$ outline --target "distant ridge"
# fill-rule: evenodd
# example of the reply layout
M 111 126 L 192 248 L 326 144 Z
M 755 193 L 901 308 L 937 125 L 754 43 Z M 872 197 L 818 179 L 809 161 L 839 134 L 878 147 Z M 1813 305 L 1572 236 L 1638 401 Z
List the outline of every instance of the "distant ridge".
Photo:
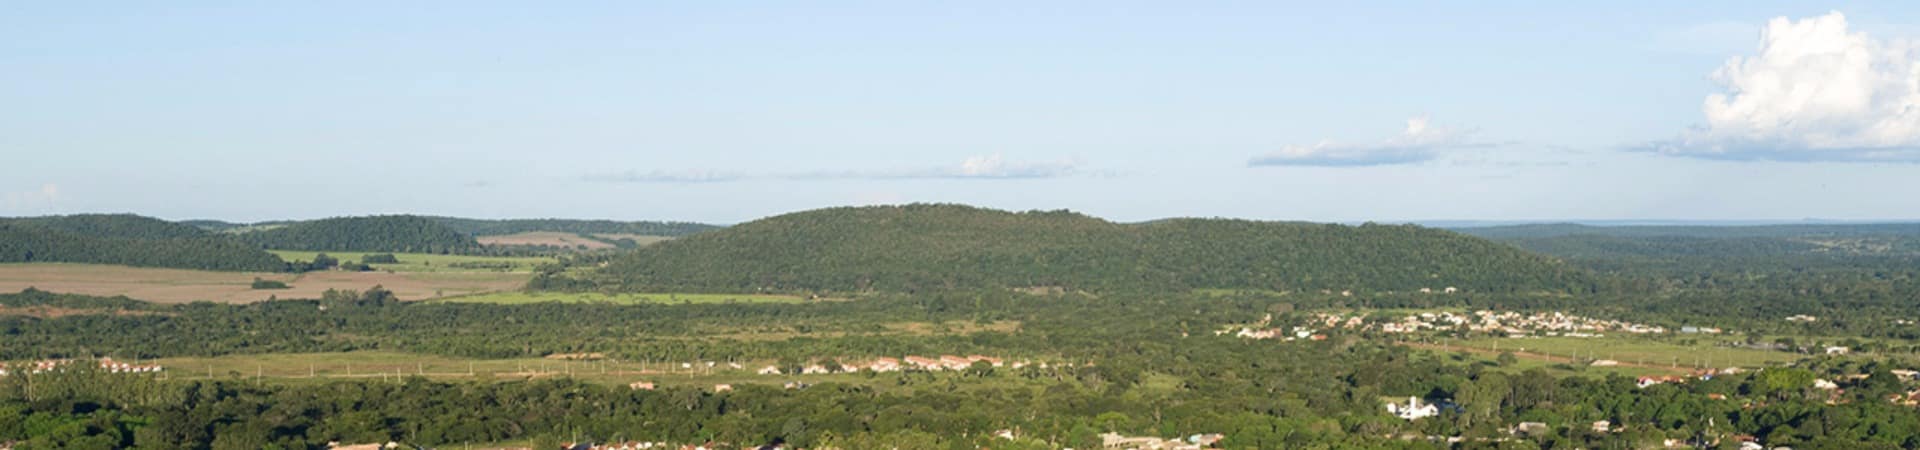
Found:
M 595 281 L 613 290 L 777 291 L 908 291 L 985 288 L 1055 287 L 1086 291 L 1215 288 L 1231 289 L 1405 291 L 1452 286 L 1477 291 L 1567 291 L 1588 287 L 1586 275 L 1552 260 L 1497 243 L 1444 230 L 1407 225 L 1346 225 L 1214 219 L 1172 219 L 1125 225 L 1066 211 L 1007 212 L 959 205 L 917 204 L 898 206 L 828 208 L 776 216 L 649 246 L 623 255 L 599 271 Z
M 460 232 L 438 221 L 426 217 L 403 215 L 345 217 L 293 222 L 284 225 L 233 234 L 237 238 L 264 248 L 283 250 L 441 253 L 467 253 L 479 251 L 482 246 L 471 236 Z
M 1568 223 L 1534 224 L 1451 228 L 1455 231 L 1483 237 L 1499 239 L 1552 237 L 1574 235 L 1598 235 L 1622 237 L 1642 237 L 1669 236 L 1719 238 L 1760 237 L 1797 237 L 1820 236 L 1830 237 L 1920 235 L 1920 222 L 1890 222 L 1886 223 L 1736 225 L 1634 225 L 1602 226 Z
M 630 234 L 654 236 L 677 237 L 721 228 L 720 226 L 689 222 L 661 221 L 630 221 L 563 219 L 546 218 L 540 219 L 477 219 L 429 216 L 427 217 L 468 235 L 479 236 L 503 235 L 527 232 L 547 231 L 586 234 Z
M 63 262 L 229 271 L 284 271 L 287 265 L 276 256 L 229 236 L 210 233 L 194 227 L 152 218 L 126 214 L 90 214 L 82 215 L 0 219 L 0 262 Z

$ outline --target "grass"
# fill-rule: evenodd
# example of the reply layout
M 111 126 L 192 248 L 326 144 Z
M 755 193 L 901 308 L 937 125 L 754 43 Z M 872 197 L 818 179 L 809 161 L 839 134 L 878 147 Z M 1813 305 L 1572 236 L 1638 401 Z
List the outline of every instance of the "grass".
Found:
M 52 292 L 107 296 L 124 295 L 133 299 L 163 303 L 202 301 L 241 303 L 277 298 L 317 298 L 327 289 L 364 290 L 378 284 L 393 291 L 405 301 L 503 291 L 522 288 L 531 272 L 424 272 L 386 271 L 364 272 L 327 271 L 302 273 L 257 272 L 224 272 L 65 263 L 0 263 L 0 292 L 15 292 L 30 287 Z M 291 285 L 289 289 L 255 290 L 250 285 L 255 278 L 282 282 Z
M 523 304 L 552 302 L 559 303 L 665 304 L 715 304 L 738 303 L 802 303 L 821 300 L 810 300 L 806 297 L 795 295 L 763 294 L 656 293 L 622 293 L 614 294 L 590 293 L 519 292 L 497 292 L 493 293 L 446 298 L 438 301 L 447 302 L 505 304 Z
M 547 257 L 507 257 L 405 253 L 394 253 L 400 264 L 371 264 L 377 270 L 387 270 L 398 272 L 529 272 L 539 265 L 555 262 L 555 259 Z M 367 254 L 378 254 L 386 252 L 325 252 L 278 250 L 268 250 L 285 261 L 311 261 L 318 253 L 324 253 L 341 261 L 362 261 Z M 507 263 L 513 266 L 509 269 L 478 269 L 453 267 L 453 264 L 467 262 L 492 263 Z
M 1490 351 L 1542 354 L 1554 358 L 1576 357 L 1584 360 L 1605 359 L 1619 361 L 1624 364 L 1640 364 L 1685 369 L 1695 367 L 1761 367 L 1788 364 L 1798 360 L 1803 356 L 1790 353 L 1766 350 L 1721 347 L 1709 345 L 1686 345 L 1661 339 L 1629 336 L 1611 336 L 1598 338 L 1545 337 L 1517 339 L 1492 337 L 1449 341 L 1448 345 Z
M 570 378 L 604 385 L 623 386 L 636 381 L 650 381 L 661 387 L 690 387 L 709 389 L 718 384 L 779 386 L 790 381 L 818 384 L 831 382 L 866 386 L 885 391 L 909 389 L 894 381 L 899 374 L 884 374 L 871 378 L 861 372 L 808 375 L 759 375 L 756 370 L 776 362 L 769 360 L 738 361 L 741 368 L 730 368 L 726 362 L 717 362 L 712 368 L 696 363 L 684 369 L 680 362 L 646 362 L 610 360 L 574 361 L 538 358 L 491 359 L 469 359 L 399 352 L 357 351 L 322 353 L 290 353 L 168 358 L 138 361 L 142 364 L 159 364 L 165 369 L 161 376 L 172 379 L 257 379 L 273 383 L 322 383 L 335 380 L 386 380 L 397 381 L 416 376 L 444 380 L 504 381 L 552 378 Z M 1044 381 L 1023 380 L 1011 375 L 982 380 L 988 385 L 963 386 L 963 389 L 1015 385 L 1038 388 Z M 935 376 L 958 376 L 948 371 Z

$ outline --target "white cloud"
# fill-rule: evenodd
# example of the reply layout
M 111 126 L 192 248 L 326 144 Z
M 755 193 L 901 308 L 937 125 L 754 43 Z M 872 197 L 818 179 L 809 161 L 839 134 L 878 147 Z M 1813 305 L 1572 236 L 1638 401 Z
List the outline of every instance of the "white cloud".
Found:
M 1758 54 L 1732 58 L 1711 77 L 1726 90 L 1707 96 L 1702 107 L 1706 123 L 1685 132 L 1676 139 L 1648 144 L 1643 149 L 1670 155 L 1733 160 L 1920 162 L 1920 46 L 1909 40 L 1881 40 L 1862 32 L 1850 31 L 1845 15 L 1836 12 L 1796 21 L 1783 17 L 1771 20 L 1762 31 Z
M 1070 160 L 1032 162 L 1010 161 L 996 153 L 970 157 L 952 166 L 883 169 L 776 172 L 753 174 L 698 170 L 692 171 L 657 171 L 641 173 L 636 171 L 608 174 L 590 175 L 584 178 L 591 181 L 672 183 L 724 182 L 761 179 L 805 181 L 812 180 L 901 180 L 924 179 L 974 179 L 991 180 L 1055 178 L 1082 174 L 1079 162 Z
M 1427 117 L 1408 118 L 1406 127 L 1401 135 L 1373 145 L 1354 145 L 1324 141 L 1311 145 L 1289 145 L 1275 152 L 1253 158 L 1248 162 L 1248 166 L 1317 166 L 1340 167 L 1371 166 L 1414 163 L 1436 159 L 1447 150 L 1494 147 L 1498 144 L 1476 140 L 1472 130 L 1460 130 L 1431 124 Z
M 10 192 L 5 195 L 5 204 L 7 209 L 20 211 L 33 210 L 41 210 L 50 211 L 55 209 L 55 204 L 61 195 L 59 187 L 55 184 L 49 183 L 41 185 L 40 189 L 16 192 Z

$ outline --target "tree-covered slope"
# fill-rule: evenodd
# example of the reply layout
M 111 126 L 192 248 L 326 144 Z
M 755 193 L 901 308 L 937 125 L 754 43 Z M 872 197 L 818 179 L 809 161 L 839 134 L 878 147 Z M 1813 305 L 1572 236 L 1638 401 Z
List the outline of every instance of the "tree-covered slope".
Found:
M 585 234 L 629 234 L 677 237 L 720 228 L 719 226 L 688 222 L 587 220 L 565 219 L 477 219 L 446 217 L 429 217 L 462 233 L 475 236 L 488 236 L 545 231 Z
M 201 237 L 206 236 L 206 232 L 194 226 L 130 214 L 80 214 L 76 215 L 32 217 L 10 220 L 68 232 L 83 236 L 140 239 L 163 239 Z
M 482 247 L 473 238 L 433 219 L 418 216 L 390 215 L 386 216 L 345 217 L 296 222 L 272 228 L 235 234 L 238 238 L 265 248 L 288 250 L 441 253 L 464 253 L 477 251 Z
M 1452 286 L 1481 292 L 1586 289 L 1586 277 L 1551 260 L 1505 245 L 1442 230 L 1411 226 L 1309 224 L 1181 218 L 1140 224 L 1120 224 L 1069 212 L 1008 212 L 953 205 L 900 206 L 821 209 L 773 217 L 653 245 L 622 256 L 599 271 L 598 283 L 623 290 L 784 291 L 904 291 L 1002 287 L 1054 286 L 1092 291 L 1227 288 L 1287 290 L 1411 290 Z
M 193 227 L 151 218 L 128 215 L 80 215 L 11 219 L 0 219 L 0 262 L 58 262 L 112 264 L 133 266 L 235 271 L 286 271 L 286 264 L 275 256 L 256 247 L 229 237 L 211 234 Z

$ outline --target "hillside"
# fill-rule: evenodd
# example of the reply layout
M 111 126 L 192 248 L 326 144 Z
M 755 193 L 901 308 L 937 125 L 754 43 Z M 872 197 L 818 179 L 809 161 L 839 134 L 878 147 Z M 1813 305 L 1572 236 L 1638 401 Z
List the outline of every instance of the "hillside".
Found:
M 0 219 L 0 262 L 57 262 L 111 264 L 134 266 L 232 271 L 284 271 L 287 267 L 282 260 L 258 248 L 230 237 L 212 234 L 193 227 L 151 218 L 129 215 L 75 215 L 12 219 Z
M 835 208 L 787 214 L 657 244 L 621 256 L 599 271 L 597 281 L 613 289 L 635 291 L 904 291 L 1004 287 L 1059 287 L 1092 291 L 1227 288 L 1287 290 L 1410 290 L 1454 286 L 1476 292 L 1559 291 L 1586 288 L 1585 275 L 1516 248 L 1442 230 L 1412 226 L 1308 224 L 1204 219 L 1177 219 L 1125 225 L 1069 212 L 1009 212 L 950 205 L 911 205 L 883 207 Z
M 560 232 L 578 234 L 628 234 L 654 236 L 676 237 L 721 228 L 719 226 L 687 222 L 641 221 L 630 222 L 605 220 L 548 219 L 475 219 L 448 217 L 428 217 L 462 233 L 475 236 L 490 236 L 532 232 Z
M 237 238 L 261 247 L 283 250 L 439 253 L 465 253 L 478 251 L 481 247 L 472 237 L 430 218 L 404 215 L 345 217 L 296 222 L 270 228 L 234 234 Z

